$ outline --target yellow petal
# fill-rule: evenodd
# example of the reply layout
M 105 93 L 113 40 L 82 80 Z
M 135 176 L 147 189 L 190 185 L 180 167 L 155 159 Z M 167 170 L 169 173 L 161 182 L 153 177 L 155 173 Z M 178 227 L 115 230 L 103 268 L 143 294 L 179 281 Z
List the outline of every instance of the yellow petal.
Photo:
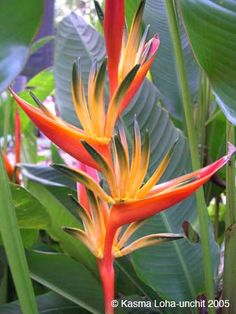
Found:
M 83 84 L 81 75 L 80 66 L 80 62 L 78 58 L 78 61 L 73 64 L 72 77 L 72 97 L 74 105 L 75 110 L 78 118 L 82 126 L 86 133 L 91 135 L 92 133 L 91 121 L 88 110 L 87 105 L 86 99 L 85 97 Z
M 124 78 L 126 75 L 132 68 L 135 64 L 136 54 L 139 46 L 142 17 L 145 3 L 146 2 L 142 0 L 133 19 L 131 26 L 130 32 L 128 37 L 126 46 L 124 51 L 122 54 L 119 67 L 119 73 L 121 78 Z
M 94 245 L 91 240 L 91 238 L 88 238 L 87 234 L 83 231 L 79 229 L 75 228 L 68 227 L 64 227 L 63 230 L 75 238 L 81 241 L 96 257 L 97 255 L 97 251 L 94 247 Z
M 139 221 L 129 224 L 129 225 L 122 235 L 120 239 L 117 244 L 117 245 L 119 248 L 123 248 L 126 243 L 129 239 L 138 229 L 142 224 L 143 226 L 144 221 Z
M 167 234 L 153 234 L 145 236 L 135 241 L 126 247 L 121 250 L 122 251 L 117 252 L 115 257 L 118 257 L 126 255 L 131 253 L 138 249 L 154 245 L 158 245 L 162 243 L 171 241 L 181 239 L 184 237 L 182 234 L 171 234 L 165 233 Z
M 137 198 L 142 198 L 149 192 L 162 176 L 166 169 L 169 163 L 174 147 L 174 145 L 168 152 L 163 159 L 160 164 L 155 171 L 148 181 L 147 181 L 139 191 L 137 195 Z
M 54 168 L 60 171 L 69 177 L 77 182 L 79 182 L 84 185 L 87 189 L 91 190 L 102 199 L 108 202 L 109 203 L 113 203 L 113 200 L 100 186 L 93 178 L 84 172 L 82 171 L 66 167 L 67 166 L 61 165 L 52 165 L 53 167 Z
M 133 177 L 133 183 L 131 186 L 129 195 L 130 197 L 131 198 L 136 198 L 139 189 L 142 184 L 147 172 L 149 164 L 150 156 L 150 148 L 149 135 L 147 131 L 146 132 L 144 142 L 141 152 L 140 165 L 136 170 L 133 175 L 133 176 L 130 173 L 130 177 L 131 181 Z

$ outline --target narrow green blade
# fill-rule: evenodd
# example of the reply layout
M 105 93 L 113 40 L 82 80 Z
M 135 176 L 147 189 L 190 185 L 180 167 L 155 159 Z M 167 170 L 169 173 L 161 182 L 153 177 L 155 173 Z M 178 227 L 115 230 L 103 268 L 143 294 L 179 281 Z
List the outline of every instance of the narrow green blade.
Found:
M 9 186 L 8 178 L 3 163 L 1 153 L 0 155 L 0 226 L 1 234 L 4 246 L 7 256 L 12 275 L 15 285 L 21 307 L 23 313 L 37 314 L 38 312 L 36 304 L 32 285 L 30 279 L 25 255 L 21 237 L 17 223 L 15 211 Z

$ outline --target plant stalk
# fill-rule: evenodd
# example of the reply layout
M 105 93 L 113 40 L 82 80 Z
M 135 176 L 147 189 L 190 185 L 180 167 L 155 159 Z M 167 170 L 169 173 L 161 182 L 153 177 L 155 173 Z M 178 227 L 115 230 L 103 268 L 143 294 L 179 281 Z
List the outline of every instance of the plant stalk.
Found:
M 235 264 L 236 256 L 236 198 L 235 175 L 235 157 L 233 157 L 226 167 L 226 205 L 227 209 L 226 216 L 225 247 L 224 265 L 223 282 L 223 300 L 229 300 L 230 307 L 223 307 L 223 313 L 235 313 L 236 309 L 236 284 L 235 280 L 236 274 L 236 262 Z M 234 143 L 235 141 L 235 137 L 234 126 L 227 120 L 226 131 L 227 141 Z
M 179 31 L 178 22 L 178 18 L 176 12 L 175 4 L 173 0 L 166 0 L 166 5 L 169 22 L 172 38 L 173 46 L 175 54 L 180 86 L 182 94 L 182 98 L 184 110 L 187 131 L 188 137 L 193 170 L 200 169 L 200 162 L 198 154 L 197 137 L 196 131 L 194 125 L 194 119 L 190 93 L 189 89 L 184 61 L 183 51 Z M 204 196 L 203 189 L 200 189 L 196 194 L 197 207 L 201 231 L 201 239 L 203 258 L 205 281 L 205 286 L 207 298 L 210 300 L 214 300 L 215 296 L 211 250 L 209 238 L 208 227 L 208 216 Z M 209 308 L 209 313 L 215 313 L 215 308 Z
M 210 86 L 209 81 L 206 74 L 204 70 L 201 70 L 200 81 L 200 88 L 198 98 L 198 111 L 196 122 L 198 133 L 198 144 L 200 151 L 200 161 L 201 165 L 204 165 L 205 155 L 206 132 L 206 128 L 205 124 L 208 118 L 208 114 L 210 102 Z
M 226 222 L 226 228 L 236 222 L 236 194 L 235 181 L 235 156 L 231 157 L 231 161 L 227 164 L 226 169 L 226 193 L 227 203 Z M 227 120 L 226 129 L 226 134 L 227 142 L 229 142 L 233 144 L 235 144 L 235 133 L 234 126 L 228 121 Z
M 114 238 L 117 228 L 113 227 L 113 225 L 109 224 L 108 220 L 104 249 L 104 255 L 102 259 L 98 259 L 98 264 L 99 272 L 103 288 L 104 297 L 105 309 L 105 314 L 114 314 L 114 307 L 112 306 L 112 302 L 114 299 L 115 281 L 114 262 L 114 258 L 112 252 L 112 246 Z

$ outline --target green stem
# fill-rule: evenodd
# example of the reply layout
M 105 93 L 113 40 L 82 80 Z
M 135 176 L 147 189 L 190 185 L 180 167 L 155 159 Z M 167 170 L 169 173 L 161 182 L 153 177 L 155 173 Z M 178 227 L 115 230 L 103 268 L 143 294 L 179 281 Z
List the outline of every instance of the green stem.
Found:
M 14 282 L 21 307 L 23 314 L 38 314 L 33 288 L 30 280 L 28 268 L 23 245 L 20 233 L 18 226 L 14 207 L 7 175 L 5 170 L 3 161 L 0 153 L 0 227 L 3 244 L 5 249 L 9 265 Z
M 214 208 L 215 206 L 214 221 L 214 230 L 215 238 L 216 242 L 218 240 L 219 228 L 219 214 L 220 208 L 221 198 L 222 197 L 218 196 L 216 197 L 215 198 L 215 204 Z
M 226 207 L 227 205 L 226 220 L 225 245 L 224 267 L 223 280 L 223 300 L 229 300 L 230 306 L 229 308 L 223 307 L 223 313 L 235 313 L 236 309 L 236 283 L 235 279 L 236 275 L 236 262 L 235 264 L 236 256 L 236 198 L 235 175 L 235 157 L 233 157 L 230 163 L 226 166 L 226 194 L 227 200 Z M 235 141 L 235 137 L 234 126 L 227 120 L 227 131 L 226 129 L 227 137 L 227 141 L 234 143 Z
M 204 162 L 205 150 L 206 132 L 206 128 L 205 124 L 208 118 L 208 114 L 210 102 L 210 84 L 205 72 L 201 69 L 200 82 L 200 86 L 198 100 L 198 108 L 197 113 L 196 122 L 198 133 L 198 145 L 200 149 L 201 155 L 200 153 L 201 162 L 202 166 Z
M 166 0 L 166 5 L 169 22 L 172 38 L 173 46 L 175 54 L 180 86 L 182 94 L 182 98 L 189 143 L 191 157 L 193 170 L 200 168 L 200 163 L 198 154 L 197 141 L 196 131 L 194 125 L 194 121 L 192 105 L 191 100 L 185 67 L 182 47 L 178 24 L 178 18 L 176 13 L 174 1 L 172 0 Z M 206 208 L 204 196 L 203 189 L 200 189 L 196 194 L 197 206 L 199 219 L 201 230 L 201 242 L 202 246 L 203 258 L 205 281 L 205 286 L 206 292 L 208 299 L 215 299 L 214 287 L 213 270 L 211 254 L 210 255 L 211 250 L 209 238 L 208 227 L 208 216 Z M 209 307 L 209 313 L 215 313 L 215 309 Z
M 226 193 L 227 203 L 226 222 L 226 227 L 228 227 L 234 223 L 236 222 L 236 199 L 235 178 L 235 158 L 234 155 L 231 159 L 230 163 L 227 164 L 226 169 Z M 234 126 L 228 121 L 227 120 L 226 130 L 226 134 L 227 142 L 231 142 L 233 145 L 235 142 L 235 137 Z

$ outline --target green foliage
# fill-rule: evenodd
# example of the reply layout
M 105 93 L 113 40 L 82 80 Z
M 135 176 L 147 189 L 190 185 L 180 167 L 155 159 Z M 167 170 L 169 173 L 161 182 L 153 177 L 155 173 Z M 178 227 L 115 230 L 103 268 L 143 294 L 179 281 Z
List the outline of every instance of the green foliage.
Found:
M 229 121 L 236 125 L 236 109 L 235 104 L 236 82 L 236 61 L 235 57 L 236 41 L 236 30 L 235 26 L 236 20 L 236 2 L 229 0 L 222 1 L 208 0 L 180 0 L 180 6 L 186 28 L 193 50 L 197 60 L 201 66 L 206 72 L 210 80 L 218 103 Z
M 160 48 L 159 48 L 151 70 L 152 78 L 153 81 L 160 93 L 162 104 L 175 119 L 184 121 L 183 106 L 181 96 L 180 82 L 179 82 L 175 56 L 173 48 L 173 44 L 166 9 L 166 1 L 162 0 L 158 1 L 154 0 L 148 0 L 146 4 L 144 16 L 144 24 L 146 25 L 150 24 L 150 35 L 158 33 L 160 37 Z M 187 70 L 189 86 L 191 87 L 192 101 L 193 102 L 197 92 L 199 79 L 198 68 L 193 57 L 188 40 L 183 28 L 180 24 L 182 44 L 184 50 L 185 64 Z M 185 125 L 180 124 L 181 128 L 183 129 Z
M 83 265 L 75 261 L 71 258 L 62 254 L 49 254 L 31 253 L 28 260 L 32 278 L 33 278 L 40 283 L 51 289 L 55 292 L 95 314 L 99 314 L 103 313 L 103 298 L 102 289 L 100 284 Z
M 19 227 L 25 229 L 47 229 L 50 224 L 50 219 L 45 208 L 41 205 L 39 201 L 34 197 L 24 188 L 17 185 L 11 185 L 11 191 L 13 200 L 13 204 L 15 208 Z
M 72 314 L 77 313 L 84 314 L 88 314 L 88 312 L 80 307 L 74 303 L 62 297 L 55 293 L 51 292 L 44 294 L 37 297 L 36 298 L 40 314 L 46 313 L 49 314 Z M 22 313 L 20 309 L 19 304 L 18 302 L 11 302 L 13 303 L 5 304 L 0 306 L 0 313 L 3 314 L 20 314 Z
M 63 231 L 64 226 L 79 228 L 81 227 L 81 223 L 79 221 L 76 216 L 76 210 L 75 206 L 71 200 L 72 191 L 69 188 L 44 186 L 40 184 L 33 182 L 29 181 L 28 185 L 29 189 L 32 193 L 47 209 L 52 222 L 51 225 L 47 230 L 50 236 L 56 241 L 57 241 L 64 251 L 69 255 L 82 263 L 92 272 L 97 276 L 96 264 L 94 258 L 84 245 Z
M 28 268 L 25 255 L 21 237 L 18 227 L 12 198 L 7 176 L 1 156 L 0 157 L 0 227 L 3 244 L 5 249 L 12 275 L 16 288 L 21 306 L 23 310 L 27 313 L 37 314 L 37 310 L 34 298 L 33 290 L 29 276 Z
M 27 189 L 11 184 L 11 192 L 0 160 L 0 206 L 2 243 L 5 247 L 16 288 L 22 308 L 27 308 L 24 313 L 36 313 L 34 298 L 30 284 L 22 246 L 28 250 L 28 259 L 31 277 L 40 284 L 43 292 L 54 291 L 36 297 L 40 313 L 103 313 L 103 296 L 98 274 L 96 260 L 82 243 L 63 231 L 63 227 L 82 228 L 77 206 L 72 200 L 72 195 L 76 198 L 76 185 L 71 179 L 47 165 L 35 165 L 23 163 L 20 166 Z M 196 110 L 196 126 L 201 126 L 199 133 L 204 135 L 201 149 L 201 160 L 207 164 L 217 159 L 225 153 L 226 133 L 226 119 L 236 123 L 235 95 L 236 87 L 236 64 L 234 55 L 236 38 L 236 4 L 229 0 L 222 1 L 210 0 L 180 0 L 176 10 L 191 97 L 190 106 L 196 105 L 197 111 L 203 105 L 201 97 L 207 88 L 199 79 L 199 72 L 204 70 L 212 85 L 214 96 L 209 88 L 209 97 L 206 101 L 206 114 L 203 118 Z M 189 140 L 184 136 L 185 128 L 180 81 L 178 77 L 178 69 L 167 11 L 166 1 L 147 0 L 144 14 L 143 25 L 151 24 L 149 36 L 159 33 L 161 44 L 150 72 L 152 81 L 146 79 L 141 87 L 120 119 L 125 128 L 130 148 L 133 140 L 133 123 L 135 115 L 143 135 L 149 129 L 151 147 L 151 154 L 148 176 L 152 174 L 170 147 L 178 140 L 169 165 L 160 183 L 191 171 L 191 164 L 189 150 Z M 121 296 L 140 299 L 143 295 L 146 299 L 194 300 L 200 294 L 205 292 L 200 234 L 200 243 L 192 243 L 186 239 L 138 250 L 129 257 L 116 261 L 116 274 L 117 296 Z M 71 75 L 73 62 L 79 57 L 85 93 L 87 97 L 89 70 L 95 58 L 100 64 L 106 55 L 102 35 L 75 13 L 71 13 L 59 23 L 55 43 L 55 63 L 53 69 L 47 69 L 38 74 L 27 83 L 27 89 L 19 95 L 32 105 L 36 105 L 27 91 L 31 90 L 41 102 L 55 92 L 57 108 L 63 120 L 78 126 L 79 124 L 72 102 L 71 91 Z M 30 53 L 32 54 L 53 38 L 47 36 L 31 45 L 32 39 L 39 25 L 43 7 L 42 1 L 20 1 L 10 0 L 10 3 L 0 4 L 0 16 L 4 31 L 0 33 L 0 66 L 0 92 L 4 90 L 22 69 Z M 187 219 L 199 233 L 199 222 L 197 214 L 195 197 L 193 196 L 183 202 L 147 220 L 133 238 L 155 233 L 182 233 L 182 223 Z M 27 117 L 21 113 L 23 146 L 23 161 L 36 163 L 39 159 L 37 152 L 37 133 Z M 0 101 L 0 114 L 4 122 L 0 123 L 0 136 L 6 136 L 13 133 L 12 120 L 14 108 L 7 96 Z M 214 226 L 215 236 L 219 243 L 223 241 L 225 208 L 223 204 L 218 212 L 215 206 L 211 205 L 209 211 Z M 217 175 L 218 187 L 212 181 L 204 188 L 207 203 L 224 191 L 225 171 L 221 170 Z M 210 245 L 215 273 L 218 265 L 219 257 L 219 249 L 214 239 L 211 223 L 208 221 Z M 130 27 L 133 15 L 140 1 L 136 0 L 126 0 L 126 16 L 128 27 Z M 18 301 L 0 306 L 0 313 L 9 314 L 21 313 Z M 64 163 L 56 147 L 52 145 L 51 152 L 53 162 Z M 0 286 L 4 301 L 6 290 L 3 280 Z M 234 251 L 228 262 L 229 268 L 235 255 Z M 215 106 L 215 102 L 219 104 L 225 116 Z M 133 313 L 122 309 L 116 313 Z M 106 81 L 106 101 L 108 97 L 108 85 Z M 163 313 L 175 313 L 170 310 L 163 310 Z M 230 246 L 234 247 L 235 241 L 231 239 Z M 229 276 L 227 280 L 235 287 Z M 206 152 L 202 148 L 207 147 Z

